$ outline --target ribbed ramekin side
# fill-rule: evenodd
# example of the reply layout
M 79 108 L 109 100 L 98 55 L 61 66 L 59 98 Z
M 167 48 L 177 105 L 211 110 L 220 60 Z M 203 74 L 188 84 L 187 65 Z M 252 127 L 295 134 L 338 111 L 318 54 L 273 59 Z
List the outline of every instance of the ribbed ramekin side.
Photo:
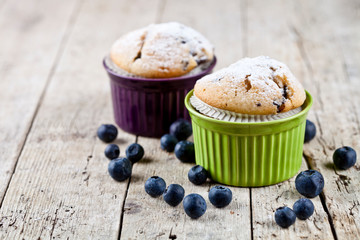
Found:
M 124 88 L 113 81 L 111 81 L 111 89 L 114 115 L 115 121 L 119 127 L 126 131 L 137 135 L 153 137 L 159 137 L 166 133 L 168 133 L 170 124 L 180 118 L 190 119 L 188 112 L 184 105 L 184 99 L 187 93 L 193 86 L 191 84 L 188 88 L 184 88 L 173 90 L 155 91 L 145 91 L 141 89 L 137 90 Z
M 302 160 L 302 150 L 304 130 L 305 125 L 302 124 L 292 129 L 275 134 L 252 136 L 241 136 L 225 134 L 218 132 L 212 131 L 200 126 L 193 120 L 194 141 L 195 145 L 196 163 L 208 170 L 211 177 L 214 181 L 228 185 L 250 187 L 271 185 L 288 179 L 296 174 L 300 168 Z

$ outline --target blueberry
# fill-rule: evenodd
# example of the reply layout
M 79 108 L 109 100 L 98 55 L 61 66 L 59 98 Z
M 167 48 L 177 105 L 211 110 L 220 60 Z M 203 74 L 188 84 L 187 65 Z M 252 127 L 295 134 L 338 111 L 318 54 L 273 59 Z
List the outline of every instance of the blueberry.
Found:
M 105 149 L 105 151 L 104 152 L 106 157 L 111 160 L 117 158 L 118 158 L 119 154 L 120 154 L 120 150 L 118 146 L 115 144 L 109 144 Z
M 193 193 L 186 196 L 183 201 L 183 206 L 186 214 L 190 217 L 194 219 L 196 219 L 202 216 L 206 211 L 207 207 L 205 199 L 200 195 L 198 194 Z
M 166 134 L 162 136 L 160 140 L 161 148 L 166 151 L 169 152 L 173 152 L 176 144 L 178 143 L 178 141 L 176 137 L 170 134 Z
M 119 181 L 123 181 L 130 177 L 132 172 L 132 166 L 130 161 L 126 158 L 117 158 L 112 160 L 111 160 L 108 165 L 108 171 L 111 177 L 116 180 Z
M 314 123 L 309 120 L 306 120 L 305 135 L 305 137 L 304 142 L 308 142 L 314 138 L 316 134 L 316 127 Z
M 178 139 L 178 141 L 186 140 L 192 133 L 192 127 L 189 121 L 182 119 L 180 119 L 171 124 L 170 129 L 170 134 L 174 136 Z
M 144 150 L 142 146 L 136 143 L 132 143 L 134 144 L 129 145 L 126 150 L 126 155 L 127 157 L 133 164 L 141 160 L 144 155 Z
M 177 143 L 175 147 L 175 154 L 178 159 L 183 162 L 195 162 L 195 154 L 194 145 L 192 142 L 186 141 L 181 141 Z
M 98 128 L 97 132 L 97 136 L 98 134 L 99 139 L 107 143 L 114 141 L 116 138 L 118 133 L 117 129 L 114 125 L 110 124 L 103 124 Z
M 200 165 L 196 165 L 191 168 L 188 173 L 188 177 L 189 181 L 196 185 L 200 185 L 206 182 L 208 175 L 207 171 L 201 166 Z
M 222 208 L 230 204 L 230 203 L 232 199 L 232 192 L 229 188 L 222 186 L 215 186 L 210 189 L 209 194 L 208 196 L 210 201 L 214 206 L 218 208 Z
M 295 180 L 295 185 L 298 192 L 306 197 L 311 198 L 313 198 L 319 195 L 322 191 L 324 187 L 324 179 L 321 173 L 315 170 L 307 170 L 298 174 Z
M 333 161 L 336 167 L 340 169 L 345 170 L 355 165 L 356 161 L 356 153 L 354 149 L 350 147 L 346 146 L 342 147 L 337 149 L 336 150 L 333 155 Z
M 185 192 L 184 188 L 181 185 L 177 184 L 170 184 L 163 194 L 164 201 L 170 205 L 174 207 L 176 206 L 183 200 Z
M 293 210 L 296 215 L 299 219 L 304 220 L 308 219 L 313 213 L 314 211 L 314 205 L 310 199 L 302 198 L 295 202 L 293 206 Z
M 155 197 L 161 196 L 164 192 L 166 188 L 166 184 L 164 180 L 160 177 L 156 176 L 152 176 L 146 181 L 145 186 L 145 190 L 150 196 Z
M 288 207 L 281 207 L 277 209 L 275 213 L 275 220 L 278 225 L 283 228 L 287 228 L 296 222 L 296 215 L 293 210 Z

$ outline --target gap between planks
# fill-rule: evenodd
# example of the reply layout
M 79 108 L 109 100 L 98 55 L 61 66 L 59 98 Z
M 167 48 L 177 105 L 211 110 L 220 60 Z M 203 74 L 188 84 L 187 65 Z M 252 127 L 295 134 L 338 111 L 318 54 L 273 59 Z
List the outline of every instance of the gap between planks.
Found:
M 248 42 L 247 44 L 248 39 L 247 35 L 248 29 L 248 4 L 247 0 L 242 0 L 240 3 L 241 18 L 242 20 L 241 24 L 242 38 L 242 52 L 244 56 L 248 56 Z M 250 222 L 250 234 L 251 240 L 255 239 L 254 238 L 254 234 L 253 217 L 253 208 L 252 193 L 252 189 L 253 188 L 249 187 L 249 194 Z
M 329 224 L 334 238 L 334 240 L 338 240 L 337 234 L 334 225 L 332 217 L 327 207 L 326 202 L 326 197 L 324 193 L 322 191 L 320 195 L 319 195 L 322 206 L 327 215 Z M 311 157 L 306 155 L 304 151 L 303 154 L 303 156 L 304 158 L 308 169 L 316 170 L 311 165 Z
M 26 132 L 24 140 L 16 158 L 16 162 L 15 162 L 13 170 L 8 182 L 2 199 L 0 203 L 0 210 L 2 207 L 2 205 L 5 198 L 13 176 L 16 170 L 17 165 L 20 157 L 21 157 L 23 150 L 28 138 L 29 134 L 32 129 L 34 121 L 38 113 L 43 100 L 47 90 L 50 82 L 56 71 L 57 67 L 64 52 L 65 48 L 70 36 L 80 10 L 83 0 L 78 0 L 71 14 L 67 24 L 66 29 L 61 39 L 59 47 L 47 78 L 44 87 L 40 96 L 33 115 L 30 121 L 30 125 Z M 4 4 L 5 4 L 6 0 L 4 0 L 0 6 L 0 12 Z
M 327 215 L 329 224 L 334 238 L 334 240 L 338 240 L 337 234 L 334 225 L 332 217 L 327 207 L 326 202 L 326 197 L 324 193 L 322 191 L 321 194 L 319 196 L 322 206 Z M 317 170 L 313 168 L 311 166 L 311 157 L 306 155 L 304 151 L 303 152 L 303 156 L 308 169 L 310 169 Z
M 295 26 L 290 26 L 290 31 L 291 31 L 295 34 L 296 38 L 296 44 L 298 49 L 300 53 L 301 58 L 305 65 L 308 72 L 312 75 L 314 74 L 313 67 L 311 63 L 310 59 L 307 53 L 304 45 L 304 41 L 302 36 L 298 30 Z M 337 240 L 338 239 L 335 227 L 333 221 L 332 217 L 326 204 L 326 197 L 323 191 L 319 196 L 322 206 L 324 210 L 327 215 L 332 234 L 335 240 Z M 311 161 L 311 157 L 309 156 L 303 151 L 303 156 L 305 160 L 308 169 L 317 170 L 312 166 Z M 316 82 L 316 89 L 319 95 L 320 95 L 320 89 L 319 84 L 320 83 Z M 319 104 L 322 110 L 323 110 L 323 103 L 320 97 L 317 99 L 319 100 Z M 322 136 L 322 131 L 320 126 L 320 132 Z
M 251 240 L 255 239 L 254 238 L 253 227 L 253 214 L 252 207 L 253 203 L 252 198 L 252 189 L 250 186 L 249 191 L 249 196 L 250 212 L 250 222 L 251 232 L 250 230 L 251 236 Z
M 253 219 L 253 215 L 252 208 L 254 203 L 252 197 L 252 189 L 250 188 L 248 188 L 249 194 L 249 200 L 248 200 L 250 204 L 250 224 L 251 232 L 250 230 L 251 235 L 251 239 L 254 239 Z M 241 27 L 242 31 L 246 32 L 248 27 L 247 20 L 246 18 L 248 17 L 247 14 L 248 10 L 247 7 L 247 1 L 245 0 L 240 3 L 242 3 L 242 7 L 241 11 L 247 16 L 243 16 L 243 23 Z M 244 50 L 243 55 L 247 55 L 248 51 L 247 41 L 246 34 L 244 34 L 242 46 L 243 52 Z M 124 217 L 124 209 L 123 207 L 122 218 Z M 124 202 L 126 202 L 128 196 L 126 195 Z M 128 192 L 130 185 L 128 185 L 127 192 Z M 173 229 L 171 228 L 170 234 L 171 234 Z M 161 20 L 160 18 L 159 22 Z M 163 8 L 158 8 L 161 9 Z M 121 236 L 120 234 L 119 237 Z M 244 19 L 245 17 L 245 21 Z
M 118 240 L 122 239 L 121 238 L 122 229 L 123 225 L 124 213 L 125 209 L 125 205 L 127 198 L 129 189 L 131 182 L 131 175 L 129 179 L 128 178 L 128 183 L 126 189 L 126 191 L 123 202 L 122 203 L 120 219 L 120 224 L 119 229 Z M 159 3 L 158 7 L 156 11 L 157 11 L 156 15 L 155 20 L 156 23 L 160 23 L 162 20 L 167 0 L 160 0 Z M 138 142 L 139 135 L 136 135 L 135 142 L 135 143 L 139 143 Z
M 128 191 L 130 186 L 131 180 L 131 175 L 130 178 L 128 180 L 127 186 L 123 202 L 122 203 L 121 213 L 120 218 L 120 222 L 118 238 L 120 240 L 121 238 L 122 229 L 124 214 L 125 208 L 125 204 L 127 199 Z M 136 135 L 135 142 L 136 143 L 138 143 L 138 137 L 140 136 Z

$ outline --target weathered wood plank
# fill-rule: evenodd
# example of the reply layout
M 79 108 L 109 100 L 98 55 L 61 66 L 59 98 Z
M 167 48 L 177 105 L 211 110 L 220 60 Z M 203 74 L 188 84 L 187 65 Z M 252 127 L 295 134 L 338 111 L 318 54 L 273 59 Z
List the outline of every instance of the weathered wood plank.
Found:
M 315 207 L 315 212 L 308 220 L 302 221 L 297 219 L 294 225 L 287 229 L 283 229 L 276 224 L 274 218 L 274 214 L 277 208 L 284 206 L 292 208 L 294 203 L 303 196 L 296 191 L 295 184 L 295 176 L 289 180 L 279 184 L 261 188 L 252 188 L 252 209 L 254 232 L 254 239 L 322 239 L 326 240 L 333 239 L 333 237 L 327 215 L 323 208 L 322 204 L 319 197 L 311 199 Z M 303 160 L 301 171 L 308 169 L 305 160 Z
M 247 23 L 247 43 L 249 56 L 267 55 L 286 63 L 294 73 L 305 86 L 307 88 L 305 81 L 302 79 L 304 64 L 301 60 L 301 54 L 290 30 L 290 26 L 292 15 L 292 7 L 287 1 L 273 1 L 269 2 L 259 1 L 249 1 L 247 5 L 247 14 L 248 18 Z M 295 178 L 273 186 L 261 188 L 252 188 L 252 214 L 254 231 L 253 232 L 254 239 L 282 239 L 286 238 L 293 239 L 307 238 L 312 239 L 332 239 L 333 237 L 328 219 L 319 197 L 312 199 L 316 209 L 314 214 L 308 221 L 298 221 L 291 227 L 287 229 L 282 229 L 274 222 L 274 213 L 277 208 L 284 205 L 292 208 L 294 202 L 301 197 L 295 188 L 294 183 Z M 304 161 L 303 162 L 302 170 L 308 169 Z
M 0 3 L 0 14 L 2 10 L 4 5 L 5 5 L 6 0 L 1 0 Z
M 309 73 L 308 85 L 318 103 L 314 106 L 314 110 L 310 116 L 317 126 L 317 136 L 313 141 L 305 145 L 304 152 L 312 168 L 319 169 L 325 178 L 324 200 L 331 216 L 338 239 L 360 239 L 360 233 L 359 180 L 359 163 L 354 167 L 345 171 L 336 170 L 332 163 L 332 156 L 335 149 L 345 145 L 352 146 L 359 154 L 360 150 L 359 136 L 360 132 L 359 116 L 360 110 L 357 105 L 360 101 L 359 92 L 360 84 L 359 63 L 360 21 L 358 12 L 359 5 L 357 1 L 350 1 L 345 4 L 341 1 L 321 2 L 315 3 L 324 6 L 315 12 L 315 4 L 309 0 L 295 5 L 298 9 L 296 27 L 299 39 L 302 43 L 304 55 L 308 58 L 307 65 Z
M 0 98 L 0 161 L 1 165 L 0 172 L 0 201 L 1 203 L 26 137 L 30 127 L 42 94 L 46 86 L 49 77 L 52 73 L 53 68 L 56 64 L 59 55 L 62 51 L 62 44 L 66 39 L 66 34 L 72 16 L 72 12 L 75 11 L 76 1 L 65 1 L 59 7 L 48 1 L 31 0 L 21 3 L 14 1 L 2 2 L 0 18 L 0 34 L 1 38 L 0 53 L 0 87 L 1 91 Z
M 244 21 L 243 6 L 242 2 L 233 0 L 225 2 L 226 4 L 214 0 L 210 0 L 205 3 L 201 1 L 192 1 L 188 0 L 184 1 L 168 0 L 165 6 L 164 15 L 160 18 L 162 22 L 174 21 L 178 21 L 191 27 L 200 32 L 215 46 L 215 54 L 219 60 L 215 68 L 219 69 L 227 66 L 244 56 L 244 47 L 243 40 L 246 36 L 242 32 L 242 22 Z
M 128 182 L 115 182 L 108 176 L 107 167 L 108 162 L 103 154 L 105 145 L 96 138 L 96 129 L 101 123 L 112 122 L 109 81 L 101 64 L 102 58 L 108 51 L 113 41 L 127 31 L 147 24 L 156 18 L 153 10 L 156 6 L 144 0 L 134 1 L 84 1 L 63 55 L 60 60 L 34 122 L 6 195 L 0 212 L 1 220 L 0 239 L 51 239 L 56 238 L 67 239 L 118 239 L 121 211 Z M 125 146 L 134 141 L 136 137 L 120 131 L 117 143 L 119 143 L 124 157 Z M 40 34 L 38 38 L 45 36 Z
M 360 68 L 360 25 L 357 1 L 349 1 L 345 4 L 339 0 L 315 2 L 307 1 L 228 1 L 222 5 L 216 1 L 168 1 L 159 1 L 151 4 L 146 1 L 84 1 L 68 44 L 60 45 L 68 26 L 72 26 L 76 10 L 76 2 L 63 2 L 60 6 L 50 2 L 32 0 L 21 4 L 9 1 L 0 2 L 0 32 L 2 39 L 0 50 L 0 108 L 1 156 L 0 185 L 0 197 L 4 193 L 30 126 L 32 130 L 27 139 L 0 212 L 0 239 L 74 238 L 113 239 L 118 237 L 123 204 L 128 182 L 118 183 L 111 180 L 106 169 L 108 162 L 103 155 L 104 144 L 95 139 L 95 130 L 100 123 L 112 122 L 108 80 L 101 66 L 101 59 L 115 39 L 123 33 L 155 21 L 177 20 L 200 31 L 214 43 L 219 62 L 217 69 L 226 66 L 244 56 L 268 55 L 285 62 L 316 99 L 308 117 L 318 125 L 318 136 L 310 143 L 305 145 L 305 155 L 311 167 L 322 171 L 326 181 L 324 200 L 334 225 L 338 239 L 359 239 L 359 164 L 347 171 L 334 170 L 331 157 L 335 148 L 348 144 L 360 152 L 359 138 L 360 130 L 359 88 Z M 125 239 L 159 238 L 196 239 L 304 238 L 331 239 L 332 235 L 326 214 L 318 197 L 313 200 L 317 212 L 307 221 L 297 221 L 294 227 L 284 231 L 275 225 L 272 218 L 275 208 L 284 205 L 291 206 L 300 196 L 294 188 L 294 179 L 274 186 L 251 189 L 251 197 L 247 188 L 232 188 L 235 200 L 226 209 L 214 209 L 207 199 L 207 191 L 212 184 L 194 186 L 187 179 L 186 174 L 191 165 L 180 163 L 173 155 L 161 151 L 157 139 L 139 138 L 139 143 L 145 147 L 146 155 L 144 160 L 135 165 L 126 201 L 121 237 Z M 181 183 L 187 192 L 198 192 L 208 201 L 208 212 L 196 222 L 185 216 L 181 205 L 173 209 L 160 199 L 152 199 L 143 191 L 146 179 L 155 174 L 164 177 L 168 184 Z M 122 156 L 127 145 L 135 140 L 134 136 L 121 132 L 117 142 L 121 145 Z M 33 116 L 47 82 L 50 84 L 33 125 Z M 254 229 L 251 233 L 251 216 Z
M 210 187 L 214 185 L 209 183 L 204 186 L 194 186 L 187 178 L 187 171 L 194 165 L 181 163 L 173 154 L 169 154 L 161 150 L 159 139 L 152 139 L 139 137 L 138 142 L 144 146 L 146 153 L 145 161 L 141 161 L 133 167 L 133 173 L 125 205 L 125 209 L 122 235 L 122 239 L 166 239 L 170 238 L 177 239 L 251 239 L 250 206 L 249 189 L 230 187 L 234 195 L 233 202 L 224 209 L 216 209 L 208 200 L 208 192 Z M 241 17 L 240 9 L 241 5 L 239 1 L 228 1 L 226 5 L 216 1 L 206 1 L 207 11 L 204 11 L 204 3 L 200 1 L 167 1 L 165 7 L 163 16 L 158 19 L 162 22 L 177 21 L 190 26 L 199 31 L 216 46 L 216 55 L 220 60 L 216 69 L 228 65 L 241 56 L 243 47 L 241 42 L 242 34 L 240 25 Z M 164 178 L 168 185 L 172 183 L 178 183 L 184 187 L 186 194 L 197 193 L 203 196 L 207 200 L 208 209 L 204 216 L 197 220 L 191 220 L 185 213 L 181 204 L 174 208 L 169 206 L 160 198 L 152 198 L 144 192 L 144 182 L 152 175 L 158 175 Z
M 249 190 L 245 188 L 230 187 L 233 193 L 233 200 L 230 205 L 223 209 L 218 209 L 211 205 L 208 199 L 208 191 L 215 183 L 208 183 L 201 186 L 197 186 L 193 184 L 188 180 L 187 176 L 188 170 L 195 164 L 186 164 L 179 161 L 173 153 L 166 153 L 160 149 L 160 143 L 159 139 L 144 138 L 139 137 L 138 142 L 146 149 L 145 159 L 134 165 L 132 178 L 125 204 L 125 208 L 123 224 L 122 239 L 170 239 L 211 239 L 251 239 L 250 232 Z M 157 198 L 153 198 L 146 194 L 144 187 L 145 181 L 150 177 L 155 175 L 160 176 L 166 181 L 167 185 L 174 183 L 182 185 L 185 190 L 185 195 L 192 193 L 197 193 L 204 197 L 207 202 L 207 212 L 200 218 L 194 221 L 186 215 L 183 209 L 182 203 L 175 208 L 167 205 L 161 197 Z

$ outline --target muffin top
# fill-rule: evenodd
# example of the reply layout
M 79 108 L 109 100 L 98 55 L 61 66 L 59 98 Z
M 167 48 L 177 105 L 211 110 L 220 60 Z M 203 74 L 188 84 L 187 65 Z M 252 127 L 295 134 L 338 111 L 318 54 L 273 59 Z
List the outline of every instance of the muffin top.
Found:
M 195 30 L 191 28 L 176 22 L 168 22 L 170 23 L 153 24 L 143 28 L 130 32 L 123 36 L 114 43 L 111 50 L 110 55 L 111 60 L 120 68 L 132 74 L 147 78 L 165 78 L 178 77 L 186 74 L 200 65 L 208 63 L 212 61 L 214 56 L 213 51 L 213 47 L 208 40 Z
M 194 89 L 194 95 L 202 101 L 213 107 L 238 113 L 254 115 L 264 115 L 282 113 L 300 107 L 304 102 L 306 97 L 304 89 L 301 84 L 294 76 L 286 65 L 276 60 L 264 56 L 260 56 L 255 58 L 244 58 L 228 67 L 206 76 L 196 82 Z

